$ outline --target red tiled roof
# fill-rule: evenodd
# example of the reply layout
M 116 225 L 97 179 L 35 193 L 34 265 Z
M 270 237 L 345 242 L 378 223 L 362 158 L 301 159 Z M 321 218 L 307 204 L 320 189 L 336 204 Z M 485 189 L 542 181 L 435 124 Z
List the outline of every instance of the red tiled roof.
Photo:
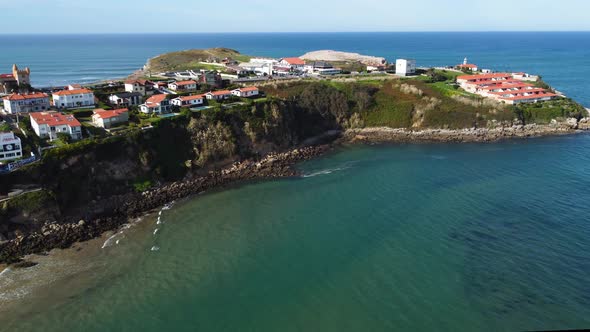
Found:
M 39 92 L 38 93 L 24 94 L 12 94 L 6 97 L 4 97 L 4 100 L 16 101 L 17 100 L 38 99 L 39 98 L 48 98 L 48 94 Z
M 94 111 L 94 115 L 96 115 L 100 118 L 104 119 L 116 117 L 124 113 L 128 113 L 128 109 L 121 109 L 109 110 L 99 109 L 95 109 Z
M 197 82 L 192 80 L 186 80 L 184 81 L 178 81 L 174 83 L 178 86 L 186 85 L 197 84 Z
M 163 101 L 167 99 L 167 95 L 163 94 L 158 94 L 160 95 L 155 95 L 147 99 L 146 104 L 159 104 Z
M 457 65 L 457 67 L 462 68 L 468 68 L 473 69 L 478 68 L 478 66 L 474 64 L 459 64 L 461 65 Z
M 226 90 L 223 90 L 219 91 L 210 92 L 207 94 L 215 95 L 213 96 L 226 95 L 231 94 L 231 91 Z
M 512 75 L 507 73 L 491 73 L 493 74 L 489 74 L 469 75 L 465 75 L 459 76 L 458 75 L 457 80 L 486 80 L 496 78 L 512 78 Z
M 56 92 L 55 92 L 52 94 L 60 96 L 69 95 L 85 94 L 94 93 L 90 90 L 86 89 L 75 89 L 73 90 L 63 90 Z
M 541 88 L 535 88 L 531 89 L 523 88 L 519 88 L 516 90 L 510 90 L 499 92 L 488 92 L 491 94 L 497 95 L 514 94 L 531 93 L 546 92 L 546 90 Z
M 13 74 L 0 74 L 0 78 L 6 79 L 10 78 L 14 79 L 14 78 Z
M 182 101 L 186 101 L 202 99 L 206 97 L 203 95 L 192 95 L 190 96 L 185 96 L 179 97 Z
M 291 57 L 293 58 L 283 58 L 282 60 L 290 64 L 291 65 L 305 65 L 305 61 L 301 59 L 296 57 Z
M 236 89 L 241 91 L 243 92 L 256 91 L 260 90 L 256 87 L 246 87 L 242 88 Z
M 55 112 L 35 112 L 30 114 L 31 119 L 35 121 L 36 123 L 40 125 L 44 124 L 52 126 L 59 125 L 67 125 L 71 127 L 81 126 L 80 122 L 72 115 Z
M 533 86 L 532 84 L 524 83 L 520 81 L 514 82 L 515 81 L 503 82 L 505 81 L 494 84 L 485 85 L 483 85 L 479 88 L 482 90 L 490 90 L 504 88 L 518 88 L 529 87 Z

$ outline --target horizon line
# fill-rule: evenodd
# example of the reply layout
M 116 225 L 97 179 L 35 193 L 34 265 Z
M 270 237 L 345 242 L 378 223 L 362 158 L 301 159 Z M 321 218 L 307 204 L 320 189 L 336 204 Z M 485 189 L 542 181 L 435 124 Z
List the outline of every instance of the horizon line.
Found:
M 130 32 L 81 32 L 77 33 L 67 32 L 28 32 L 0 33 L 0 36 L 31 35 L 156 35 L 179 34 L 327 34 L 360 33 L 585 33 L 590 32 L 590 30 L 449 30 L 441 31 L 425 30 L 403 31 L 384 31 L 376 30 L 374 31 L 238 31 L 216 32 Z

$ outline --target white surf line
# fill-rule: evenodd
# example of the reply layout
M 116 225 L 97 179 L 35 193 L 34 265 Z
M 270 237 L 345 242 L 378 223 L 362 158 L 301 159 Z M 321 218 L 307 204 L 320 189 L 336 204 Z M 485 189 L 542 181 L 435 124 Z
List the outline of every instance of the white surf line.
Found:
M 11 271 L 10 267 L 6 267 L 1 273 L 0 271 L 0 277 L 2 277 L 3 276 Z
M 111 241 L 117 236 L 123 233 L 119 232 L 114 234 L 105 241 L 102 246 L 101 249 L 103 249 L 110 246 Z

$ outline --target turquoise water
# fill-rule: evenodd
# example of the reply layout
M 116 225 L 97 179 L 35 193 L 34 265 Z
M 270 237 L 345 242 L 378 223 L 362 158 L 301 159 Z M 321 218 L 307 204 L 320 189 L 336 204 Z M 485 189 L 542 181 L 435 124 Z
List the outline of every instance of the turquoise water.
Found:
M 119 244 L 100 249 L 91 260 L 97 267 L 57 282 L 36 300 L 19 306 L 18 314 L 0 315 L 0 331 L 308 331 L 503 331 L 590 328 L 590 219 L 586 211 L 590 197 L 590 135 L 582 135 L 487 144 L 436 144 L 361 146 L 344 147 L 326 157 L 299 165 L 306 177 L 250 184 L 206 194 L 177 204 L 162 213 L 159 226 L 154 215 L 119 239 Z
M 590 32 L 479 32 L 447 33 L 425 32 L 421 33 L 235 33 L 213 34 L 57 35 L 0 35 L 0 73 L 10 71 L 13 63 L 32 67 L 32 84 L 39 86 L 61 86 L 73 83 L 86 83 L 106 79 L 125 77 L 145 64 L 147 59 L 162 53 L 193 48 L 227 47 L 236 49 L 245 54 L 276 57 L 300 56 L 309 51 L 324 49 L 332 49 L 385 57 L 390 61 L 400 58 L 416 58 L 419 66 L 456 65 L 466 57 L 483 68 L 491 68 L 497 70 L 524 71 L 541 75 L 553 86 L 590 108 L 587 79 L 590 74 Z

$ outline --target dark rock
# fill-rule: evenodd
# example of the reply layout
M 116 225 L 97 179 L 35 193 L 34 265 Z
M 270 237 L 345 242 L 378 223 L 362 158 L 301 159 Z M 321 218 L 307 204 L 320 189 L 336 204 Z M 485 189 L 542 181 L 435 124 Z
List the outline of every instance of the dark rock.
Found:
M 29 268 L 37 265 L 39 264 L 34 262 L 28 261 L 23 261 L 25 260 L 18 262 L 11 265 L 11 267 L 18 269 L 19 269 Z

